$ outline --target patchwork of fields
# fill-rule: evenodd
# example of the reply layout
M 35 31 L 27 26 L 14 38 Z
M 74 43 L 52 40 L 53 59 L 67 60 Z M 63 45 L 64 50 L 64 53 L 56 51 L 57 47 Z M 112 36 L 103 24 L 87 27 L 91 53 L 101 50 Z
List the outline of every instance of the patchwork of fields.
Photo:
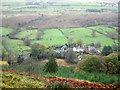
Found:
M 111 39 L 110 37 L 106 36 L 108 33 L 108 32 L 113 33 L 113 36 L 117 36 L 118 35 L 117 32 L 117 27 L 101 26 L 92 26 L 94 27 L 80 28 L 72 28 L 56 29 L 48 29 L 44 30 L 42 37 L 40 34 L 40 40 L 35 39 L 37 38 L 38 31 L 37 29 L 33 30 L 23 30 L 15 35 L 16 38 L 19 38 L 17 39 L 11 39 L 7 38 L 7 36 L 3 38 L 6 44 L 5 47 L 13 53 L 17 55 L 18 54 L 20 54 L 24 52 L 29 53 L 30 47 L 28 46 L 24 46 L 23 41 L 23 40 L 21 39 L 26 38 L 30 39 L 30 43 L 33 44 L 35 43 L 44 44 L 48 47 L 51 46 L 62 46 L 66 44 L 67 42 L 68 44 L 68 38 L 71 39 L 71 42 L 77 42 L 77 40 L 82 40 L 83 45 L 88 45 L 86 44 L 101 42 L 101 47 L 103 48 L 105 46 L 109 46 L 107 45 L 113 46 L 111 45 L 116 44 L 118 43 L 117 39 L 115 40 Z M 6 35 L 8 34 L 13 30 L 9 28 L 4 28 L 1 30 L 4 32 L 0 34 L 2 35 Z M 95 30 L 100 32 L 95 32 L 95 37 L 92 37 L 91 32 L 92 34 L 92 30 Z M 104 34 L 101 34 L 102 33 Z

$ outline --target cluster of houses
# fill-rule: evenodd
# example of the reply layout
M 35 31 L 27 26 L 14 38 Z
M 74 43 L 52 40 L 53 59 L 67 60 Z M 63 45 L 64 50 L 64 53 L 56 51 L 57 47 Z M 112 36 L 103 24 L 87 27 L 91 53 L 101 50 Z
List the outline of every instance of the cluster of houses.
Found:
M 93 46 L 88 46 L 88 48 L 84 47 L 82 47 L 82 46 L 78 44 L 78 46 L 72 48 L 75 53 L 79 53 L 78 54 L 77 58 L 78 56 L 78 60 L 80 60 L 84 59 L 84 54 L 94 55 L 95 54 L 100 55 L 101 53 L 98 49 Z M 68 47 L 68 45 L 66 44 L 59 49 L 60 50 L 55 50 L 56 53 L 62 53 L 67 51 Z M 29 54 L 21 52 L 24 54 L 20 55 L 15 55 L 18 57 L 24 58 L 25 59 L 31 55 Z
M 93 46 L 88 46 L 88 48 L 82 47 L 80 45 L 76 47 L 74 47 L 72 48 L 74 52 L 79 53 L 78 58 L 78 60 L 81 60 L 85 57 L 82 55 L 86 54 L 93 55 L 95 54 L 100 55 L 101 54 L 100 50 L 99 50 Z M 67 48 L 68 49 L 67 45 L 64 45 L 63 48 L 62 46 L 60 50 L 55 50 L 55 52 L 60 53 L 66 52 Z

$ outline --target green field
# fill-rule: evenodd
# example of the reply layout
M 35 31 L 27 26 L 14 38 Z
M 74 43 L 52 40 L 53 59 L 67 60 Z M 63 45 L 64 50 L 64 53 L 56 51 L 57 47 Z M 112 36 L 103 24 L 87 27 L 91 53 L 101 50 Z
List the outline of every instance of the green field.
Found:
M 11 33 L 13 29 L 9 28 L 0 27 L 0 35 L 3 36 L 1 35 L 6 35 L 10 33 L 10 31 Z
M 38 9 L 34 8 L 22 9 L 23 8 L 19 9 L 12 9 L 9 11 L 29 11 L 33 12 L 31 11 L 44 12 L 55 12 L 54 8 L 55 9 L 59 9 L 60 12 L 62 10 L 63 12 L 63 9 L 95 9 L 99 10 L 104 9 L 117 10 L 118 10 L 118 8 L 108 7 L 94 6 L 47 6 L 47 9 Z
M 117 34 L 119 32 L 116 31 L 117 27 L 113 27 L 112 25 L 111 29 L 109 26 L 107 26 L 101 25 L 103 26 L 98 26 L 88 27 L 88 28 L 96 30 L 105 34 L 108 34 L 105 32 L 109 32 Z
M 72 28 L 68 29 L 62 29 L 62 30 L 64 33 L 64 35 L 72 39 L 74 40 L 72 41 L 78 42 L 76 41 L 80 39 L 80 41 L 81 39 L 84 45 L 92 43 L 95 43 L 99 41 L 101 42 L 101 45 L 102 47 L 106 45 L 110 45 L 110 46 L 114 44 L 112 39 L 111 39 L 108 37 L 103 35 L 96 32 L 96 36 L 94 37 L 91 36 L 92 30 L 91 30 L 87 28 Z
M 20 39 L 28 37 L 28 39 L 36 39 L 37 30 L 25 30 L 15 35 L 15 37 Z
M 108 7 L 96 6 L 74 6 L 70 5 L 72 6 L 49 6 L 46 8 L 51 8 L 55 9 L 53 8 L 60 9 L 95 9 L 99 10 L 104 9 L 117 10 L 119 9 L 117 8 L 112 7 Z
M 31 48 L 27 46 L 25 46 L 23 45 L 23 41 L 21 40 L 12 39 L 8 39 L 6 36 L 5 38 L 3 38 L 5 42 L 5 46 L 3 47 L 5 47 L 9 50 L 14 54 L 17 55 L 21 55 L 23 53 L 29 53 L 28 49 L 29 51 Z
M 31 12 L 35 11 L 40 12 L 54 12 L 56 10 L 50 9 L 40 9 L 33 8 L 29 9 L 14 9 L 10 11 L 30 11 Z
M 58 45 L 63 45 L 68 42 L 67 41 L 67 40 L 61 32 L 57 29 L 48 29 L 50 30 L 46 30 L 45 29 L 44 34 L 41 38 L 43 39 L 39 40 L 32 41 L 32 45 L 34 43 L 39 43 L 44 44 L 48 46 L 58 46 L 56 45 L 60 46 Z

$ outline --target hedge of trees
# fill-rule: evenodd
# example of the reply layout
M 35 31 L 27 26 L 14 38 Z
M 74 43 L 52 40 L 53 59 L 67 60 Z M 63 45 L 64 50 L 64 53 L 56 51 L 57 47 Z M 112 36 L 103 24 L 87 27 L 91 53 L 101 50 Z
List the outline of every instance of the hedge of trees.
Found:
M 120 60 L 118 56 L 120 56 L 120 55 L 116 54 L 117 53 L 113 53 L 107 56 L 101 56 L 95 55 L 87 57 L 86 59 L 78 63 L 77 67 L 78 69 L 86 72 L 91 72 L 89 73 L 93 72 L 96 72 L 110 74 L 120 74 Z

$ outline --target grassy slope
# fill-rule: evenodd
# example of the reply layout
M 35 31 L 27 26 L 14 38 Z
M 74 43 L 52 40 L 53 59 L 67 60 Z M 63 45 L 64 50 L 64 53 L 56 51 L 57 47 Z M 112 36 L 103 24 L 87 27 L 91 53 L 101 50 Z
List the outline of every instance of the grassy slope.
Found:
M 26 70 L 29 68 L 30 70 L 30 68 L 32 69 L 27 63 L 23 65 L 24 64 L 14 67 L 11 68 L 14 69 L 19 70 L 21 71 L 30 72 L 38 74 L 50 76 L 54 76 L 68 78 L 83 80 L 87 80 L 93 82 L 100 82 L 104 84 L 108 83 L 110 84 L 116 82 L 120 82 L 120 77 L 115 75 L 109 75 L 102 73 L 90 73 L 78 71 L 79 72 L 73 72 L 73 71 L 75 67 L 76 66 L 72 66 L 66 67 L 67 66 L 62 67 L 58 67 L 58 71 L 55 73 L 47 73 L 43 71 L 43 65 L 41 64 L 45 64 L 46 63 L 41 63 L 37 62 L 36 64 L 31 64 L 34 66 L 32 66 L 34 69 L 30 71 Z M 39 63 L 40 65 L 38 65 Z

